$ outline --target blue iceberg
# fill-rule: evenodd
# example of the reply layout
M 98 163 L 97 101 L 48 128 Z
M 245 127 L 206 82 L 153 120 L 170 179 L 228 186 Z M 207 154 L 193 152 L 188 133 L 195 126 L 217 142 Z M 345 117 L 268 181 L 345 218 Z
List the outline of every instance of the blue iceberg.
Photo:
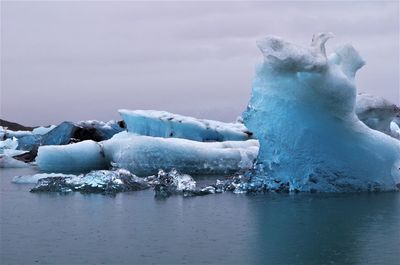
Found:
M 251 99 L 243 115 L 245 125 L 253 132 L 260 143 L 260 148 L 252 179 L 252 185 L 265 189 L 281 189 L 284 185 L 290 191 L 312 191 L 333 192 L 395 190 L 400 187 L 400 142 L 394 138 L 368 127 L 360 121 L 355 112 L 356 95 L 355 74 L 365 63 L 357 51 L 350 44 L 339 47 L 330 55 L 326 57 L 325 42 L 334 35 L 330 33 L 321 33 L 314 36 L 310 47 L 302 47 L 292 44 L 274 36 L 268 36 L 257 42 L 265 60 L 257 68 L 253 86 Z

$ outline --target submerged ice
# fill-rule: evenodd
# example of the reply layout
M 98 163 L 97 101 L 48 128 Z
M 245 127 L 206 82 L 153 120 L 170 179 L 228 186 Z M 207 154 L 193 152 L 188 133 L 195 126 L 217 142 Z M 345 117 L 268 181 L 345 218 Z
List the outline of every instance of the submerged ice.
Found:
M 253 132 L 260 143 L 260 149 L 252 180 L 253 184 L 269 189 L 285 186 L 290 190 L 335 192 L 367 190 L 396 190 L 400 182 L 400 141 L 368 127 L 359 120 L 355 112 L 356 95 L 355 74 L 364 64 L 363 59 L 351 45 L 346 45 L 336 48 L 333 54 L 326 56 L 325 43 L 333 34 L 322 33 L 314 36 L 311 47 L 305 48 L 287 42 L 278 37 L 269 36 L 257 42 L 265 61 L 258 66 L 253 85 L 252 95 L 244 116 L 245 125 Z

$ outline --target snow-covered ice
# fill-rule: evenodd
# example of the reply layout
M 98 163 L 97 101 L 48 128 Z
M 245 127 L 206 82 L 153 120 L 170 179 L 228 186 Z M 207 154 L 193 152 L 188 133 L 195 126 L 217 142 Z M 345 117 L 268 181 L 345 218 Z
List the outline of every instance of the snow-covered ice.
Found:
M 334 53 L 326 57 L 324 44 L 333 35 L 323 33 L 314 36 L 311 47 L 307 48 L 300 47 L 273 36 L 269 36 L 257 42 L 264 56 L 264 62 L 258 66 L 256 76 L 253 82 L 252 96 L 244 116 L 245 125 L 255 134 L 260 143 L 260 151 L 257 159 L 256 170 L 252 180 L 256 185 L 272 188 L 287 186 L 289 190 L 335 192 L 369 190 L 396 190 L 400 182 L 400 141 L 368 127 L 359 120 L 354 112 L 356 99 L 355 72 L 364 65 L 363 59 L 351 45 L 346 45 L 336 48 Z
M 141 135 L 168 138 L 181 138 L 198 141 L 241 141 L 251 139 L 252 133 L 248 131 L 246 127 L 241 123 L 227 123 L 216 121 L 199 119 L 170 113 L 165 111 L 143 110 L 118 110 L 127 126 L 129 132 Z

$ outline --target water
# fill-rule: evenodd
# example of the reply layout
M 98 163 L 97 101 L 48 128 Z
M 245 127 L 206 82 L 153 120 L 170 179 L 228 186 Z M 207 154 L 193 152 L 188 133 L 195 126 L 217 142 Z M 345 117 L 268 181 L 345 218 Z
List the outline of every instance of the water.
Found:
M 33 194 L 28 192 L 32 185 L 10 184 L 12 176 L 35 173 L 29 169 L 0 169 L 0 264 L 123 264 L 163 263 L 172 264 L 254 264 L 258 263 L 269 264 L 399 264 L 400 256 L 400 193 L 321 195 L 316 194 L 284 195 L 280 194 L 250 195 L 237 195 L 229 193 L 190 198 L 177 196 L 162 200 L 154 199 L 153 190 L 118 194 L 115 198 L 98 194 L 84 195 L 77 193 L 65 195 L 53 194 Z

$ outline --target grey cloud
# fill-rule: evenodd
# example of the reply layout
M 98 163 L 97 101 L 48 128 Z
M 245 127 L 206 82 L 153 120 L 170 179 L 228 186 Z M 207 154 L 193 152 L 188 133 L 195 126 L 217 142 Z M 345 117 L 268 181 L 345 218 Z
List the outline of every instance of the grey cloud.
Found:
M 254 67 L 261 57 L 255 45 L 255 39 L 267 34 L 275 34 L 307 46 L 314 32 L 327 30 L 335 32 L 337 38 L 328 42 L 328 50 L 342 42 L 352 42 L 368 63 L 360 72 L 357 79 L 360 91 L 381 95 L 399 103 L 399 62 L 399 28 L 398 3 L 352 2 L 234 2 L 166 2 L 79 2 L 2 2 L 1 24 L 1 117 L 30 125 L 56 123 L 63 120 L 98 119 L 104 120 L 118 118 L 117 108 L 163 109 L 188 115 L 226 120 L 234 120 L 245 107 L 250 95 Z

